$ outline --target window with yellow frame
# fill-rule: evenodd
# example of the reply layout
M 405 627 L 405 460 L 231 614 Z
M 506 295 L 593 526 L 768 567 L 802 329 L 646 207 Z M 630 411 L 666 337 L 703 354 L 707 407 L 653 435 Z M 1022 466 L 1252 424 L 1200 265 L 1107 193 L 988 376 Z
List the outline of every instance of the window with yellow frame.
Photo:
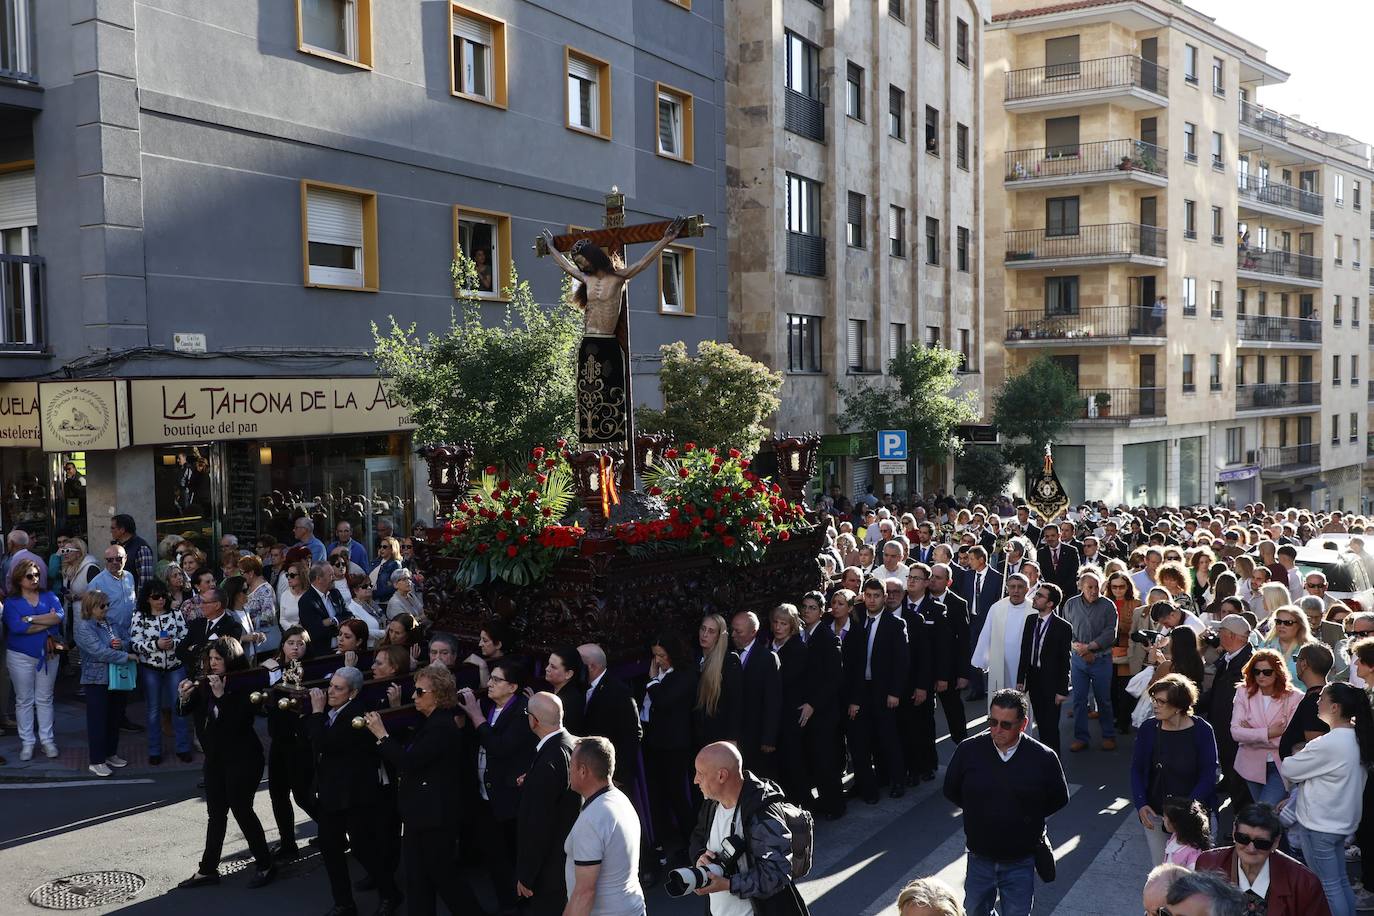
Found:
M 471 7 L 453 3 L 451 11 L 450 72 L 451 80 L 451 93 L 456 96 L 501 108 L 507 108 L 506 23 Z
M 462 251 L 474 264 L 477 274 L 477 288 L 469 290 L 455 289 L 455 295 L 466 295 L 484 299 L 505 300 L 511 283 L 512 260 L 511 223 L 509 214 L 460 206 L 454 208 L 455 251 Z
M 608 139 L 612 137 L 611 66 L 606 61 L 566 45 L 565 49 L 566 125 L 569 129 Z
M 660 255 L 659 288 L 660 313 L 670 315 L 694 315 L 696 310 L 695 267 L 695 249 L 685 246 L 670 246 Z
M 688 163 L 693 162 L 694 137 L 693 98 L 691 94 L 657 82 L 655 99 L 657 124 L 656 149 L 658 155 Z
M 375 192 L 339 185 L 305 180 L 300 183 L 304 282 L 306 286 L 330 289 L 347 289 L 374 292 L 379 288 L 377 197 Z
M 372 30 L 372 0 L 296 0 L 298 50 L 303 53 L 314 55 L 368 69 L 373 67 Z

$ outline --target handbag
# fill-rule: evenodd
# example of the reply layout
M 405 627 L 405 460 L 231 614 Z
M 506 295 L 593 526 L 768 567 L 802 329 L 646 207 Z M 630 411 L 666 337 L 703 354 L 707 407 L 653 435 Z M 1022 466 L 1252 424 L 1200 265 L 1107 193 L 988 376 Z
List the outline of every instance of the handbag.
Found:
M 57 655 L 66 651 L 67 647 L 60 639 L 52 635 L 48 635 L 45 644 L 45 654 L 49 656 Z
M 1056 861 L 1046 830 L 1042 836 L 1033 854 L 1035 869 L 1037 874 L 1043 882 L 1048 883 L 1055 881 L 1057 873 Z
M 1155 665 L 1146 665 L 1127 682 L 1126 689 L 1129 694 L 1138 698 L 1142 698 L 1147 695 L 1146 691 L 1155 672 Z
M 134 660 L 121 663 L 108 663 L 108 689 L 112 691 L 131 691 L 135 689 L 137 680 L 137 664 Z

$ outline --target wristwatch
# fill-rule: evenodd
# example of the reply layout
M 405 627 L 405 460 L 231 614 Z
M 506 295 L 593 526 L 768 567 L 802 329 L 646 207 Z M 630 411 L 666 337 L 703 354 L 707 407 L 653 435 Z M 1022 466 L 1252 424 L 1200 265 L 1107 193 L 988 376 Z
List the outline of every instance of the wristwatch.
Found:
M 22 619 L 25 624 L 30 625 L 32 624 L 32 615 L 25 615 Z

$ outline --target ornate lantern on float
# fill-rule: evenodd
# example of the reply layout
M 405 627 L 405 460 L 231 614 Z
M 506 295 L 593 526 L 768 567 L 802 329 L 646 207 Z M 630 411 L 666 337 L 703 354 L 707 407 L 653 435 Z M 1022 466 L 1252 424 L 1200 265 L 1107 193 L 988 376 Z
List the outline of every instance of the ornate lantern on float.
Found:
M 636 467 L 642 476 L 645 469 L 655 466 L 661 461 L 663 451 L 670 447 L 674 440 L 670 434 L 662 433 L 638 433 L 635 441 L 636 451 Z
M 453 518 L 458 503 L 469 490 L 469 466 L 475 451 L 471 443 L 466 442 L 450 445 L 427 445 L 420 448 L 417 453 L 426 460 L 429 470 L 429 485 L 435 500 L 435 521 L 437 525 Z
M 819 434 L 810 433 L 799 436 L 776 435 L 771 442 L 777 458 L 780 483 L 789 499 L 806 505 L 806 487 L 814 475 L 820 440 Z
M 594 535 L 605 533 L 611 497 L 614 487 L 614 463 L 608 451 L 597 449 L 571 453 L 568 457 L 576 492 L 588 514 L 588 533 Z

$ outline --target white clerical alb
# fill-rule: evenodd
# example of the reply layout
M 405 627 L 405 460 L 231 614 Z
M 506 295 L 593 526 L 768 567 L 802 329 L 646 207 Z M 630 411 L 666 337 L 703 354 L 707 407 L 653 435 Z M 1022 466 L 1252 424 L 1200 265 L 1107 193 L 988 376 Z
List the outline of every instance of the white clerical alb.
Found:
M 989 675 L 988 693 L 990 697 L 996 690 L 1015 686 L 1025 620 L 1036 613 L 1029 601 L 1014 605 L 1009 598 L 1003 598 L 989 608 L 987 618 L 972 656 L 973 667 L 987 670 Z

